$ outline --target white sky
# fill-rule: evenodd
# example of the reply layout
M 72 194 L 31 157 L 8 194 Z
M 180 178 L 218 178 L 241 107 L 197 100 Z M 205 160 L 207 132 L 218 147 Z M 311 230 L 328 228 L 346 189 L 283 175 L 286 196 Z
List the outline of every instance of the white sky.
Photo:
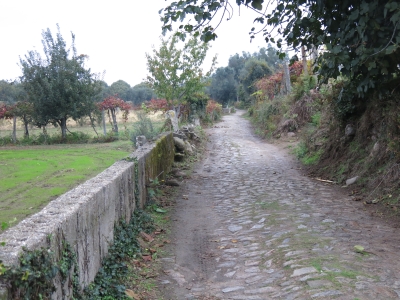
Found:
M 146 78 L 147 73 L 145 53 L 151 53 L 153 45 L 158 46 L 161 33 L 161 24 L 158 12 L 161 8 L 165 7 L 172 1 L 158 0 L 116 0 L 112 1 L 96 0 L 0 0 L 0 40 L 2 41 L 0 51 L 0 79 L 12 80 L 21 75 L 21 70 L 19 66 L 19 56 L 23 57 L 30 50 L 42 50 L 42 29 L 50 28 L 54 36 L 57 31 L 56 24 L 60 26 L 61 32 L 68 45 L 70 45 L 70 31 L 76 35 L 76 46 L 78 54 L 86 54 L 90 56 L 87 66 L 91 68 L 92 72 L 101 73 L 105 71 L 104 79 L 109 85 L 121 78 L 132 86 L 139 83 Z M 233 19 L 228 22 L 223 22 L 217 31 L 218 37 L 209 51 L 208 58 L 208 66 L 213 55 L 218 54 L 218 66 L 226 66 L 230 56 L 243 51 L 256 52 L 261 47 L 267 47 L 261 35 L 250 44 L 249 33 L 255 15 L 245 9 L 241 10 L 240 15 L 235 4 L 235 10 Z

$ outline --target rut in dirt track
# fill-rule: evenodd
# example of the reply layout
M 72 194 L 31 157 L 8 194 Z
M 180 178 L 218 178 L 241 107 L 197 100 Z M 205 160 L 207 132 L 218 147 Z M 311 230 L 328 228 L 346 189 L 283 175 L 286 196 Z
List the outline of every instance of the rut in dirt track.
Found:
M 160 278 L 160 286 L 166 299 L 255 299 L 400 299 L 400 261 L 398 257 L 400 246 L 400 239 L 395 229 L 379 220 L 370 218 L 362 209 L 362 204 L 352 201 L 343 191 L 301 175 L 296 169 L 290 158 L 284 151 L 253 136 L 249 122 L 237 114 L 223 117 L 223 121 L 207 131 L 210 139 L 205 157 L 196 167 L 191 179 L 185 181 L 180 191 L 181 195 L 188 195 L 188 200 L 178 197 L 173 219 L 171 252 L 173 256 L 163 259 L 165 275 Z M 358 253 L 354 251 L 354 245 L 362 245 L 368 253 Z

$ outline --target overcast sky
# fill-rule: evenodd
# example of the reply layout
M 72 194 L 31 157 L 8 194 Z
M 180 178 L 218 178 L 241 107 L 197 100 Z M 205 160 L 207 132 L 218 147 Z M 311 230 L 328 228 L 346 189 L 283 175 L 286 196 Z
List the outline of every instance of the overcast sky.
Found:
M 62 35 L 69 45 L 71 40 L 70 35 L 71 30 L 75 35 L 78 54 L 85 54 L 90 57 L 87 66 L 91 68 L 92 72 L 101 73 L 105 71 L 104 79 L 109 85 L 121 78 L 132 86 L 141 82 L 147 76 L 145 53 L 151 53 L 153 46 L 158 46 L 161 34 L 161 24 L 158 12 L 161 8 L 165 7 L 172 1 L 158 0 L 116 0 L 112 1 L 90 0 L 14 0 L 10 1 L 0 0 L 0 38 L 2 46 L 0 50 L 0 79 L 12 80 L 21 75 L 21 70 L 19 66 L 19 56 L 23 57 L 29 50 L 42 50 L 41 35 L 43 29 L 50 28 L 54 36 L 56 32 L 56 23 L 60 26 Z M 266 45 L 261 36 L 250 42 L 248 33 L 252 26 L 252 22 L 255 17 L 251 12 L 243 9 L 239 12 L 235 6 L 234 18 L 227 22 L 223 22 L 217 31 L 218 37 L 217 42 L 212 42 L 208 57 L 208 65 L 213 55 L 218 54 L 218 66 L 226 66 L 230 56 L 243 51 L 254 52 Z

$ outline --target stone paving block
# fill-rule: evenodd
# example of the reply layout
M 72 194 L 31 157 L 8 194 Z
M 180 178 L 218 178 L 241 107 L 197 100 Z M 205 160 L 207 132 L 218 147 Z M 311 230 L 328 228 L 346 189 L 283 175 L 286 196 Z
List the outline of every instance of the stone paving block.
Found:
M 303 268 L 294 270 L 293 275 L 292 273 L 291 277 L 295 277 L 318 272 L 314 267 L 307 267 Z
M 232 286 L 234 287 L 229 287 L 222 289 L 223 294 L 224 293 L 228 293 L 236 291 L 242 290 L 246 289 L 242 286 Z

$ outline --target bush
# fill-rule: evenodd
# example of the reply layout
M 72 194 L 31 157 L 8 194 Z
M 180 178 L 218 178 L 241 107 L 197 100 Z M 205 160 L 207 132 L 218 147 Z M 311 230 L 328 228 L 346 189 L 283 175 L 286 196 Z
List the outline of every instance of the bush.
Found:
M 147 140 L 151 140 L 156 137 L 159 133 L 159 131 L 155 130 L 152 120 L 150 119 L 144 111 L 137 111 L 137 115 L 138 121 L 134 122 L 133 127 L 133 129 L 131 133 L 131 140 L 135 146 L 136 144 L 136 137 L 141 136 L 145 136 Z
M 247 108 L 246 103 L 243 101 L 237 101 L 233 103 L 234 107 L 237 109 L 243 109 Z
M 213 100 L 209 100 L 207 103 L 206 109 L 206 113 L 203 117 L 203 122 L 206 123 L 211 123 L 220 119 L 222 115 L 222 105 Z
M 25 137 L 21 139 L 17 139 L 16 145 L 21 145 L 25 146 L 30 145 L 40 145 L 63 144 L 79 144 L 88 143 L 91 138 L 88 134 L 81 132 L 72 132 L 67 134 L 65 139 L 63 139 L 61 133 L 57 133 L 50 136 L 42 133 L 38 135 L 32 135 L 29 137 Z M 10 145 L 14 145 L 13 141 L 10 135 L 6 137 L 0 138 L 0 146 Z
M 118 138 L 115 134 L 114 132 L 110 131 L 105 135 L 101 135 L 93 139 L 93 143 L 108 143 L 113 142 L 117 140 L 118 140 Z
M 293 84 L 292 95 L 295 101 L 300 99 L 306 94 L 307 94 L 313 89 L 317 86 L 317 80 L 316 76 L 311 76 L 301 75 L 298 79 L 298 81 Z

